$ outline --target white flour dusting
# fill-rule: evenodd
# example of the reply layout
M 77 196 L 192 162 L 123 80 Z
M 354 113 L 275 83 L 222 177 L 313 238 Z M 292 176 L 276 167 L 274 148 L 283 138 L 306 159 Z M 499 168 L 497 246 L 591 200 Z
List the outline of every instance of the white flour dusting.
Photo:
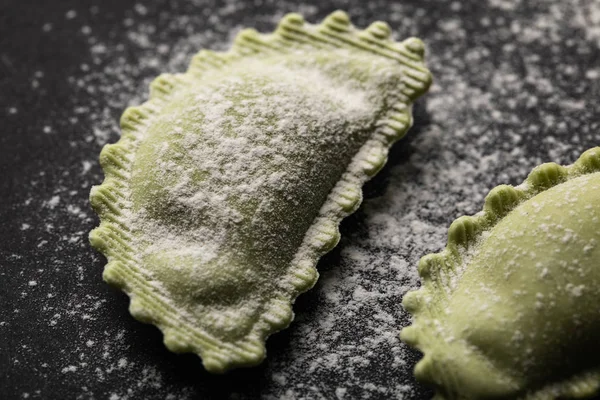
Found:
M 315 159 L 320 146 L 343 150 L 349 141 L 339 129 L 346 121 L 356 126 L 371 125 L 380 102 L 374 92 L 376 81 L 367 90 L 351 87 L 344 78 L 334 81 L 313 68 L 293 68 L 282 65 L 270 66 L 245 60 L 242 71 L 252 71 L 259 81 L 253 83 L 240 74 L 220 81 L 221 72 L 216 72 L 214 80 L 221 82 L 217 88 L 198 89 L 193 98 L 183 102 L 183 109 L 164 113 L 159 122 L 171 127 L 159 144 L 142 145 L 146 152 L 152 149 L 147 171 L 134 170 L 134 175 L 139 173 L 146 182 L 139 190 L 144 194 L 150 184 L 166 189 L 165 193 L 157 192 L 144 210 L 123 214 L 132 228 L 144 233 L 143 239 L 149 241 L 144 253 L 177 257 L 207 254 L 196 261 L 201 264 L 212 261 L 216 252 L 227 253 L 227 248 L 240 248 L 234 226 L 251 227 L 256 232 L 284 232 L 272 226 L 272 220 L 260 221 L 261 216 L 269 215 L 284 204 L 276 194 L 283 192 L 289 187 L 300 187 L 303 175 L 300 167 L 291 166 L 287 160 L 305 159 L 312 168 L 327 168 L 326 160 Z M 167 212 L 185 212 L 187 224 L 165 224 L 153 217 L 164 210 L 160 204 L 168 204 Z M 145 140 L 161 132 L 143 133 Z M 262 236 L 262 243 L 280 239 Z M 306 153 L 306 146 L 314 146 L 314 153 Z M 231 100 L 239 96 L 244 98 L 235 104 Z M 263 97 L 256 97 L 256 93 L 269 93 Z M 250 205 L 256 209 L 250 213 L 246 211 Z M 320 133 L 312 138 L 310 130 Z
M 405 291 L 418 286 L 416 263 L 422 255 L 442 249 L 449 223 L 458 216 L 478 212 L 488 191 L 499 183 L 519 184 L 534 165 L 547 161 L 571 164 L 583 150 L 600 143 L 598 66 L 600 21 L 594 0 L 515 2 L 494 0 L 484 3 L 440 2 L 426 10 L 421 2 L 393 3 L 374 1 L 347 8 L 342 0 L 334 4 L 347 10 L 359 26 L 365 26 L 375 16 L 388 21 L 400 39 L 416 34 L 427 43 L 427 61 L 436 81 L 415 112 L 416 127 L 392 152 L 389 165 L 365 189 L 365 203 L 342 227 L 342 242 L 319 266 L 321 277 L 316 287 L 296 302 L 296 320 L 287 331 L 274 335 L 267 343 L 268 357 L 263 368 L 236 373 L 224 379 L 203 374 L 199 360 L 168 354 L 154 328 L 131 322 L 123 296 L 99 282 L 104 260 L 90 249 L 85 235 L 97 223 L 87 201 L 88 189 L 103 179 L 96 160 L 102 145 L 118 140 L 118 119 L 125 106 L 141 104 L 147 97 L 147 85 L 160 72 L 184 72 L 192 55 L 201 48 L 224 49 L 240 27 L 255 26 L 266 32 L 287 11 L 299 11 L 314 23 L 330 12 L 314 4 L 260 1 L 252 3 L 229 1 L 215 7 L 198 0 L 160 11 L 151 3 L 139 4 L 126 12 L 112 36 L 98 34 L 93 23 L 74 10 L 63 9 L 68 28 L 49 23 L 40 24 L 39 35 L 51 35 L 62 29 L 76 30 L 89 49 L 82 64 L 70 71 L 62 84 L 83 100 L 70 106 L 69 119 L 49 118 L 41 123 L 40 135 L 59 141 L 78 155 L 75 162 L 56 156 L 43 171 L 27 174 L 29 192 L 14 208 L 31 211 L 14 225 L 15 233 L 36 231 L 26 253 L 7 252 L 5 259 L 21 272 L 6 278 L 19 297 L 0 313 L 0 337 L 7 332 L 20 332 L 8 357 L 11 370 L 43 377 L 48 386 L 19 385 L 21 398 L 47 398 L 65 389 L 79 399 L 131 400 L 141 398 L 191 399 L 217 393 L 219 398 L 299 399 L 304 398 L 373 399 L 381 398 L 414 399 L 426 393 L 409 378 L 417 356 L 398 340 L 398 331 L 409 322 L 399 303 Z M 31 90 L 48 93 L 47 70 L 31 74 Z M 26 333 L 30 329 L 48 331 L 48 341 L 41 343 Z M 24 112 L 19 106 L 2 109 L 7 118 L 17 118 Z M 69 337 L 66 347 L 57 346 L 52 337 Z M 101 5 L 90 8 L 90 15 L 97 16 L 105 11 Z M 476 10 L 466 18 L 460 11 L 472 6 Z M 586 288 L 570 287 L 575 295 Z M 34 304 L 37 313 L 24 315 Z M 535 12 L 526 6 L 535 2 Z

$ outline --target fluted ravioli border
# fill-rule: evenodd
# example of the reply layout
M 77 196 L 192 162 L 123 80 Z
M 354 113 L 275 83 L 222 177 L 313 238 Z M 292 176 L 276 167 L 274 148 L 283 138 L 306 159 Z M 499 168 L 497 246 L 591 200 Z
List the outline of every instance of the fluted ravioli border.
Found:
M 594 147 L 582 153 L 575 163 L 567 166 L 562 166 L 556 163 L 545 163 L 534 168 L 520 186 L 500 185 L 491 190 L 485 198 L 483 210 L 472 216 L 461 216 L 449 226 L 447 244 L 443 252 L 425 255 L 419 261 L 418 270 L 422 283 L 421 288 L 407 293 L 403 299 L 402 305 L 414 318 L 413 324 L 401 330 L 401 340 L 425 353 L 415 369 L 416 379 L 433 384 L 438 390 L 435 399 L 442 400 L 446 398 L 439 390 L 441 388 L 460 397 L 460 388 L 452 386 L 451 373 L 436 365 L 434 360 L 428 356 L 428 350 L 431 346 L 428 333 L 418 322 L 422 319 L 435 318 L 432 308 L 438 308 L 440 303 L 446 302 L 450 294 L 448 289 L 442 282 L 456 275 L 458 268 L 464 263 L 463 254 L 472 246 L 477 245 L 483 233 L 490 230 L 514 209 L 535 196 L 560 184 L 584 175 L 600 173 L 600 147 Z M 562 398 L 579 398 L 591 396 L 600 390 L 600 369 L 592 369 L 557 383 L 545 386 L 518 399 L 523 400 L 548 400 Z M 428 376 L 436 376 L 437 382 L 430 382 Z
M 312 287 L 319 276 L 315 267 L 319 258 L 339 242 L 339 225 L 342 219 L 355 211 L 362 200 L 362 185 L 382 168 L 386 161 L 390 146 L 404 135 L 412 124 L 412 101 L 427 90 L 431 82 L 431 76 L 423 62 L 423 44 L 419 39 L 411 38 L 399 43 L 390 40 L 390 28 L 384 22 L 375 22 L 363 31 L 353 27 L 346 13 L 337 11 L 329 15 L 320 25 L 309 25 L 299 14 L 289 14 L 281 20 L 276 31 L 271 34 L 261 34 L 249 28 L 238 34 L 231 49 L 223 54 L 202 49 L 193 59 L 186 73 L 175 75 L 162 74 L 152 82 L 149 100 L 140 106 L 128 108 L 121 118 L 122 138 L 115 144 L 105 145 L 100 156 L 100 162 L 105 174 L 104 183 L 91 189 L 90 202 L 102 220 L 100 226 L 90 233 L 90 243 L 105 255 L 109 261 L 104 270 L 103 277 L 105 281 L 122 289 L 130 298 L 130 313 L 138 320 L 156 325 L 163 332 L 165 345 L 173 352 L 194 352 L 200 355 L 207 370 L 213 372 L 223 372 L 230 368 L 259 364 L 265 357 L 265 340 L 271 334 L 289 325 L 293 318 L 292 305 L 296 297 Z M 193 322 L 181 315 L 166 301 L 167 295 L 148 283 L 151 278 L 143 270 L 132 240 L 130 230 L 124 222 L 121 214 L 130 207 L 129 179 L 135 153 L 142 134 L 152 123 L 154 117 L 177 89 L 196 79 L 208 70 L 214 70 L 247 57 L 285 54 L 302 46 L 312 48 L 344 48 L 364 51 L 398 61 L 403 73 L 402 83 L 397 92 L 398 100 L 378 123 L 371 137 L 353 158 L 339 182 L 335 185 L 307 233 L 279 287 L 278 296 L 268 304 L 249 334 L 244 340 L 233 343 L 224 343 L 194 327 Z

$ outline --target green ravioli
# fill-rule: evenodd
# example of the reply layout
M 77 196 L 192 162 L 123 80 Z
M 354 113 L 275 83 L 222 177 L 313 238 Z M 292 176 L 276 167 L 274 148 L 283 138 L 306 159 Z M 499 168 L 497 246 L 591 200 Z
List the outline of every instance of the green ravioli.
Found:
M 108 257 L 103 279 L 123 289 L 131 298 L 130 312 L 138 320 L 155 324 L 163 331 L 165 345 L 174 352 L 197 352 L 208 371 L 221 372 L 235 367 L 255 365 L 265 357 L 265 337 L 287 326 L 293 318 L 292 303 L 296 297 L 313 286 L 318 276 L 315 266 L 320 256 L 338 244 L 340 220 L 357 209 L 362 197 L 361 186 L 385 164 L 390 145 L 405 134 L 412 123 L 411 108 L 413 100 L 426 91 L 432 79 L 423 62 L 423 43 L 417 39 L 393 42 L 388 25 L 377 21 L 364 31 L 354 28 L 345 13 L 337 11 L 319 25 L 309 25 L 297 13 L 285 16 L 273 34 L 260 34 L 253 30 L 244 30 L 236 38 L 232 49 L 225 53 L 200 51 L 185 74 L 159 76 L 152 84 L 149 102 L 125 111 L 121 121 L 123 136 L 118 143 L 105 146 L 99 158 L 107 178 L 91 192 L 91 202 L 102 222 L 90 235 L 91 244 Z
M 418 265 L 423 287 L 406 295 L 402 305 L 415 316 L 413 325 L 401 331 L 401 339 L 424 352 L 424 357 L 415 368 L 416 378 L 435 386 L 438 399 L 548 399 L 589 397 L 598 392 L 600 381 L 600 146 L 584 153 L 575 164 L 565 167 L 552 163 L 537 166 L 522 185 L 515 187 L 505 185 L 494 188 L 487 197 L 483 211 L 471 217 L 461 217 L 450 226 L 447 248 L 441 253 L 424 256 Z

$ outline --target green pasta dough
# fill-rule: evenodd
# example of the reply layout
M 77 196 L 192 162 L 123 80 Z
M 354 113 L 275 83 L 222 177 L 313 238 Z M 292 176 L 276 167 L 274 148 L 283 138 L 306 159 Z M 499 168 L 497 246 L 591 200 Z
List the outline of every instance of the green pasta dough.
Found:
M 108 257 L 103 279 L 123 289 L 131 297 L 130 312 L 137 319 L 157 325 L 163 332 L 165 345 L 174 352 L 194 352 L 201 356 L 206 369 L 216 373 L 237 367 L 255 365 L 265 358 L 265 340 L 269 334 L 288 326 L 293 317 L 292 304 L 296 297 L 313 286 L 318 276 L 315 266 L 320 256 L 338 244 L 340 220 L 357 209 L 362 199 L 361 186 L 385 164 L 389 147 L 406 133 L 412 123 L 411 103 L 430 86 L 431 77 L 423 62 L 423 43 L 413 38 L 397 43 L 390 39 L 390 28 L 380 21 L 363 30 L 355 29 L 344 12 L 337 11 L 318 25 L 307 24 L 297 13 L 285 16 L 274 33 L 262 35 L 251 29 L 240 32 L 228 53 L 200 51 L 185 74 L 161 75 L 152 84 L 149 102 L 125 111 L 121 123 L 123 134 L 119 142 L 105 147 L 99 157 L 107 178 L 91 192 L 91 202 L 102 223 L 90 236 L 91 244 Z
M 596 393 L 600 385 L 600 230 L 600 148 L 596 147 L 584 153 L 575 164 L 565 167 L 550 163 L 535 168 L 522 185 L 515 187 L 505 185 L 494 188 L 487 197 L 483 211 L 471 217 L 461 217 L 450 226 L 447 248 L 442 253 L 424 256 L 418 264 L 423 288 L 405 295 L 403 306 L 414 315 L 413 325 L 401 331 L 401 339 L 424 352 L 424 358 L 416 365 L 415 374 L 418 379 L 433 385 L 439 399 L 548 399 L 589 397 Z

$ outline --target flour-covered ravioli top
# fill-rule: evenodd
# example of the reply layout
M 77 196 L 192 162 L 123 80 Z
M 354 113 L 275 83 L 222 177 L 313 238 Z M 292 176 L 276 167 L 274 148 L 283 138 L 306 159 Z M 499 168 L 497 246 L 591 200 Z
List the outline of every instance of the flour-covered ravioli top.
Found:
M 264 341 L 268 335 L 290 324 L 293 314 L 290 306 L 298 294 L 313 286 L 318 275 L 314 267 L 319 257 L 337 244 L 339 221 L 360 205 L 362 184 L 385 164 L 389 146 L 404 134 L 412 123 L 411 102 L 430 85 L 430 76 L 422 61 L 423 45 L 417 38 L 393 43 L 388 26 L 378 21 L 363 31 L 356 30 L 343 12 L 335 12 L 319 25 L 308 25 L 296 13 L 285 17 L 274 34 L 262 35 L 250 30 L 241 33 L 228 53 L 199 52 L 186 74 L 160 76 L 152 85 L 151 101 L 125 112 L 122 120 L 123 136 L 118 144 L 106 146 L 100 158 L 107 176 L 104 183 L 93 190 L 91 200 L 103 223 L 91 236 L 92 244 L 108 256 L 104 279 L 123 288 L 131 297 L 131 313 L 138 319 L 154 323 L 164 331 L 166 345 L 173 350 L 198 352 L 208 370 L 220 372 L 232 367 L 257 364 L 264 358 Z
M 176 295 L 192 296 L 197 300 L 189 310 L 204 318 L 222 314 L 224 307 L 246 311 L 238 317 L 206 328 L 213 334 L 237 338 L 247 334 L 262 307 L 261 300 L 253 301 L 257 291 L 269 293 L 276 289 L 282 271 L 292 260 L 306 233 L 334 185 L 340 178 L 352 158 L 371 134 L 385 101 L 398 100 L 383 97 L 400 84 L 400 73 L 391 60 L 369 64 L 372 82 L 351 85 L 352 78 L 361 78 L 347 61 L 345 50 L 323 53 L 324 69 L 332 64 L 331 73 L 302 67 L 293 56 L 290 65 L 280 64 L 247 63 L 223 71 L 198 93 L 192 87 L 173 99 L 171 108 L 163 112 L 148 132 L 148 140 L 141 144 L 132 171 L 132 206 L 140 211 L 133 227 L 143 233 L 144 264 Z M 168 265 L 177 265 L 180 269 L 174 275 Z M 181 285 L 189 287 L 190 293 L 182 293 Z M 212 305 L 208 310 L 204 307 L 206 300 Z
M 404 306 L 416 316 L 413 325 L 402 330 L 402 339 L 424 351 L 424 357 L 415 370 L 417 378 L 436 385 L 440 399 L 545 399 L 590 397 L 600 388 L 600 223 L 600 147 L 587 151 L 573 166 L 565 167 L 548 163 L 535 169 L 521 187 L 500 186 L 488 195 L 484 211 L 472 217 L 462 217 L 450 227 L 448 247 L 443 253 L 423 257 L 419 266 L 424 288 L 405 296 Z

